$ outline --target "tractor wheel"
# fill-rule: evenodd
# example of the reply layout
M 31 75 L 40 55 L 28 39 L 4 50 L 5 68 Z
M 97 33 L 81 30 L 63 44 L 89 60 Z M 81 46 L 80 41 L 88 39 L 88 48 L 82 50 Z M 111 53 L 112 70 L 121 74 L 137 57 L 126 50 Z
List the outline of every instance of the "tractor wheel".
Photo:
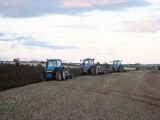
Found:
M 95 74 L 96 75 L 98 75 L 98 69 L 96 67 Z
M 96 72 L 94 68 L 91 68 L 91 75 L 95 76 L 96 74 Z
M 65 71 L 63 69 L 62 74 L 62 80 L 65 80 L 66 78 Z
M 56 73 L 56 80 L 60 80 L 58 81 L 62 80 L 62 77 L 60 72 L 58 70 Z

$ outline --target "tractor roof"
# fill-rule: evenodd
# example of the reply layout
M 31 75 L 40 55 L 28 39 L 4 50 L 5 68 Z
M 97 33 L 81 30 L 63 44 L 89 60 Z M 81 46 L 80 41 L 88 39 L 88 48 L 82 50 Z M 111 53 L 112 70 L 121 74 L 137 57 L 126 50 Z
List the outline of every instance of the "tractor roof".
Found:
M 62 62 L 62 60 L 60 59 L 47 59 L 47 61 L 58 61 Z
M 122 60 L 115 60 L 112 62 L 122 62 Z
M 85 59 L 83 60 L 85 61 L 90 60 L 94 60 L 96 59 L 87 58 Z

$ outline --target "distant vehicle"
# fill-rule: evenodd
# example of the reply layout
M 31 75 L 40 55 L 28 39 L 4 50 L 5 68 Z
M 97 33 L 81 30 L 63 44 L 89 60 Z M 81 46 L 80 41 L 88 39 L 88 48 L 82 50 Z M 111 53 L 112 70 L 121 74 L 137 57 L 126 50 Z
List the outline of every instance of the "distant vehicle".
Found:
M 85 59 L 84 59 L 81 65 L 82 72 L 85 76 L 85 74 L 93 75 L 97 75 L 101 73 L 105 73 L 105 71 L 101 69 L 101 66 L 98 66 L 94 63 L 95 59 L 87 58 Z
M 84 74 L 97 75 L 98 74 L 96 69 L 96 65 L 94 63 L 95 59 L 87 58 L 85 59 L 84 59 L 81 65 L 83 75 Z
M 45 79 L 49 80 L 49 79 L 64 80 L 67 78 L 71 78 L 74 76 L 68 72 L 70 71 L 68 69 L 67 71 L 63 65 L 62 67 L 62 60 L 58 59 L 48 59 L 46 63 L 46 67 L 44 72 L 43 75 Z
M 112 66 L 112 71 L 115 72 L 123 72 L 124 70 L 124 66 L 122 65 L 122 61 L 120 60 L 114 60 Z

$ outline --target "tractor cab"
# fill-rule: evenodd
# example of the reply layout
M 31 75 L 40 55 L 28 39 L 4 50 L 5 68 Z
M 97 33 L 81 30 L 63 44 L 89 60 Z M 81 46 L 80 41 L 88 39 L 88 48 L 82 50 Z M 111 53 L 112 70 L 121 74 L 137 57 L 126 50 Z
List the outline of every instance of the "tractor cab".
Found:
M 83 62 L 84 66 L 86 67 L 90 67 L 94 65 L 94 59 L 85 59 Z
M 94 63 L 95 59 L 87 58 L 85 59 L 84 59 L 82 64 L 81 65 L 82 70 L 83 74 L 97 74 L 95 73 L 96 69 L 96 65 Z
M 119 72 L 123 71 L 124 67 L 123 68 L 122 61 L 120 60 L 114 60 L 112 66 L 113 71 L 118 72 Z
M 59 59 L 49 59 L 48 61 L 47 59 L 46 68 L 49 69 L 53 69 L 57 67 L 60 67 L 62 65 L 62 61 Z
M 94 61 L 95 59 L 86 58 L 88 59 L 84 59 L 82 65 L 83 70 L 87 72 L 88 72 L 88 71 L 92 66 L 93 68 L 94 62 Z

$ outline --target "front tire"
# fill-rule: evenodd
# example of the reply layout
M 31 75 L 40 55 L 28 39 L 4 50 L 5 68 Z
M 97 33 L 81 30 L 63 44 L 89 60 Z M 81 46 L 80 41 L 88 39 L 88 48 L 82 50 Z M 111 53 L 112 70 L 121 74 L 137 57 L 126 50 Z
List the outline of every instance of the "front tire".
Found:
M 63 69 L 62 74 L 62 80 L 65 80 L 66 78 L 65 71 Z
M 62 77 L 60 72 L 58 70 L 56 73 L 56 80 L 60 81 L 61 79 L 62 81 Z

